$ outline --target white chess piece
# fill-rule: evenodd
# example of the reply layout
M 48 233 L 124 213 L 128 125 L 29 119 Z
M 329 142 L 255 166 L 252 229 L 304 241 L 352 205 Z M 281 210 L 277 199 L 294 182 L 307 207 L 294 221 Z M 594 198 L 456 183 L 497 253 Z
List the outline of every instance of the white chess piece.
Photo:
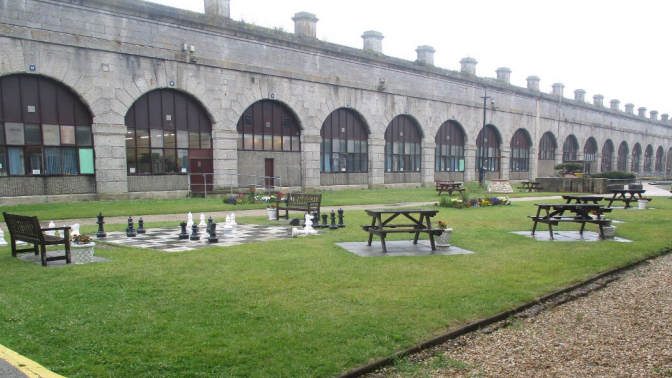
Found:
M 71 228 L 71 235 L 80 235 L 80 225 L 78 224 L 74 224 L 70 226 Z
M 305 222 L 304 230 L 313 230 L 313 226 L 312 228 L 313 222 L 312 223 L 313 216 L 308 213 L 306 213 L 304 217 L 305 218 Z
M 187 226 L 187 230 L 191 231 L 193 223 L 193 216 L 191 212 L 188 213 Z
M 232 228 L 233 228 L 237 227 L 236 218 L 234 213 L 231 213 L 230 218 L 230 224 Z
M 6 246 L 9 244 L 5 241 L 4 236 L 4 232 L 0 227 L 0 246 Z
M 231 222 L 231 218 L 230 216 L 226 216 L 226 222 L 224 226 L 224 229 L 232 229 Z
M 50 231 L 45 231 L 45 234 L 50 236 L 54 236 L 56 235 L 56 231 L 54 230 Z M 55 228 L 56 226 L 54 222 L 52 221 L 50 221 L 49 225 L 48 223 L 48 228 Z
M 198 224 L 199 229 L 205 229 L 207 226 L 205 219 L 205 216 L 203 212 L 200 216 L 200 221 L 199 226 Z

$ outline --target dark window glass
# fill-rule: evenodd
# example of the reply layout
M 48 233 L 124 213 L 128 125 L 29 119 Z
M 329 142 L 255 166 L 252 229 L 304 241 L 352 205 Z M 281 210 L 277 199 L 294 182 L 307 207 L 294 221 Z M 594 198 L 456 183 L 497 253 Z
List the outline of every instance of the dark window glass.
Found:
M 435 150 L 435 171 L 439 172 L 464 171 L 465 166 L 464 143 L 464 132 L 459 124 L 454 121 L 448 121 L 441 126 L 435 138 L 436 147 Z
M 392 151 L 385 154 L 385 172 L 419 172 L 421 168 L 420 163 L 420 149 L 421 137 L 418 124 L 410 117 L 405 115 L 401 115 L 394 118 L 387 128 L 385 134 L 386 151 Z
M 278 102 L 270 100 L 263 100 L 255 103 L 245 110 L 243 115 L 239 120 L 237 126 L 237 130 L 239 134 L 238 148 L 242 150 L 265 150 L 295 152 L 300 151 L 300 141 L 299 143 L 300 129 L 295 118 L 285 106 Z
M 367 165 L 360 162 L 366 161 L 368 157 L 366 146 L 368 142 L 368 133 L 360 117 L 352 111 L 347 109 L 338 109 L 329 115 L 322 125 L 321 134 L 322 139 L 320 159 L 321 172 L 327 173 L 350 172 L 367 172 Z M 298 139 L 293 139 L 292 144 L 298 143 Z
M 477 149 L 476 154 L 476 165 L 475 170 L 479 170 L 479 167 L 483 167 L 488 171 L 499 171 L 500 153 L 500 149 L 501 141 L 498 133 L 494 126 L 490 125 L 487 125 L 485 131 L 485 137 L 483 137 L 483 130 L 480 131 L 477 137 L 476 142 Z M 483 142 L 485 142 L 485 148 L 483 148 Z

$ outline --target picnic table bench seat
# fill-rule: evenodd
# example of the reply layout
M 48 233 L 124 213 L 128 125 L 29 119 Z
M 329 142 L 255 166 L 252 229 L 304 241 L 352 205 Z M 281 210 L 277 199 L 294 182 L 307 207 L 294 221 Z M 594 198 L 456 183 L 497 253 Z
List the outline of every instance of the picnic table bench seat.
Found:
M 70 237 L 70 227 L 64 227 L 42 228 L 36 216 L 27 216 L 2 212 L 10 235 L 11 243 L 12 256 L 17 258 L 17 253 L 32 252 L 36 255 L 41 254 L 41 262 L 43 266 L 47 266 L 47 261 L 62 260 L 66 260 L 67 265 L 71 263 Z M 65 254 L 61 256 L 57 256 L 47 257 L 46 247 L 52 245 L 65 245 Z M 17 241 L 21 241 L 33 244 L 32 247 L 17 249 Z M 62 231 L 62 236 L 49 235 L 45 233 L 47 231 Z
M 289 210 L 307 212 L 316 211 L 320 213 L 321 200 L 322 194 L 287 194 L 287 197 L 276 206 L 276 215 L 277 219 L 283 218 L 288 219 Z M 285 214 L 281 216 L 280 211 L 284 210 Z

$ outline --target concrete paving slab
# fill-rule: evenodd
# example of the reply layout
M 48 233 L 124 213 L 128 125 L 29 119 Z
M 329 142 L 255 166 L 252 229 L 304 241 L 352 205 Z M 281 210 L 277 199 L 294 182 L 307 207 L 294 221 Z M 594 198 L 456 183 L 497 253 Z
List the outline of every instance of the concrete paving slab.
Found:
M 0 377 L 7 378 L 28 378 L 28 376 L 23 373 L 18 369 L 12 365 L 0 358 Z
M 462 249 L 453 245 L 446 248 L 437 247 L 436 251 L 431 251 L 431 246 L 429 241 L 420 241 L 415 245 L 410 241 L 386 241 L 387 254 L 383 252 L 381 242 L 373 240 L 372 246 L 368 246 L 366 242 L 353 242 L 335 243 L 348 251 L 361 257 L 387 257 L 410 256 L 424 256 L 474 254 L 474 252 Z
M 24 261 L 33 262 L 41 266 L 41 255 L 35 255 L 32 253 L 22 253 L 17 255 L 18 258 Z M 57 260 L 53 261 L 48 261 L 47 267 L 63 267 L 67 266 L 84 265 L 82 264 L 75 264 L 74 262 L 70 264 L 66 264 L 66 260 Z M 64 250 L 56 250 L 52 251 L 47 251 L 47 257 L 63 256 L 65 252 Z M 94 255 L 92 263 L 96 263 L 109 261 L 108 259 L 100 257 Z
M 548 230 L 537 230 L 534 236 L 530 231 L 516 231 L 511 233 L 541 241 L 570 242 L 591 242 L 602 241 L 599 236 L 599 233 L 590 231 L 584 231 L 583 235 L 578 232 L 580 231 L 553 231 L 553 239 L 551 239 Z M 611 239 L 603 240 L 605 241 L 628 242 L 633 242 L 630 240 L 618 237 Z

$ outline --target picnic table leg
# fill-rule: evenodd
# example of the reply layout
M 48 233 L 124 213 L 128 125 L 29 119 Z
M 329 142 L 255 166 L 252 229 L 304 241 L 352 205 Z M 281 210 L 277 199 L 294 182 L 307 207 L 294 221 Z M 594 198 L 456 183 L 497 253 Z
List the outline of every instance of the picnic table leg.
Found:
M 533 237 L 535 234 L 535 233 L 541 208 L 538 208 L 538 210 L 535 218 L 534 221 L 532 233 Z
M 375 228 L 376 222 L 376 217 L 374 216 L 372 220 L 371 225 L 369 229 L 369 235 L 368 242 L 368 246 L 371 246 L 372 244 L 373 234 L 371 231 Z
M 580 235 L 583 235 L 586 222 L 582 222 L 581 225 L 580 231 Z
M 380 238 L 381 236 L 381 243 L 383 251 L 383 253 L 387 253 L 385 241 L 385 233 L 381 233 Z
M 601 222 L 599 225 L 598 223 L 599 230 L 599 234 L 601 239 L 603 240 L 605 239 L 603 230 L 603 226 Z

